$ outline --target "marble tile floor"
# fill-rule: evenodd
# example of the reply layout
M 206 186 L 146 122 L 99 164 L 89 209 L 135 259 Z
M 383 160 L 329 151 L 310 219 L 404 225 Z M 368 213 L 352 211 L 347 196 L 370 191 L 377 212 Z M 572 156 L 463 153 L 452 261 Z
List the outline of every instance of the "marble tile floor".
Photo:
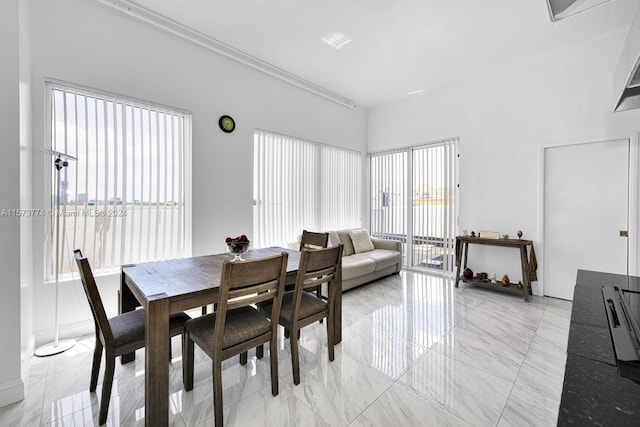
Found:
M 395 275 L 344 293 L 343 342 L 336 346 L 335 362 L 328 362 L 325 325 L 319 323 L 303 329 L 301 339 L 301 385 L 293 386 L 288 342 L 281 334 L 278 354 L 280 393 L 275 397 L 271 396 L 268 350 L 260 361 L 252 353 L 246 366 L 239 365 L 237 358 L 227 360 L 223 367 L 224 406 L 225 426 L 390 426 L 555 426 L 562 389 L 571 306 L 571 302 L 534 296 L 528 304 L 521 297 L 462 284 L 456 290 L 451 280 L 411 271 Z M 73 350 L 48 358 L 33 357 L 24 401 L 0 408 L 0 426 L 97 426 L 98 407 L 102 378 L 96 394 L 88 391 L 94 336 L 82 336 Z M 213 425 L 211 366 L 208 357 L 196 348 L 195 385 L 193 391 L 185 392 L 182 386 L 179 336 L 173 340 L 173 359 L 170 369 L 170 425 L 183 427 Z M 107 426 L 144 426 L 144 350 L 138 350 L 135 363 L 117 364 Z

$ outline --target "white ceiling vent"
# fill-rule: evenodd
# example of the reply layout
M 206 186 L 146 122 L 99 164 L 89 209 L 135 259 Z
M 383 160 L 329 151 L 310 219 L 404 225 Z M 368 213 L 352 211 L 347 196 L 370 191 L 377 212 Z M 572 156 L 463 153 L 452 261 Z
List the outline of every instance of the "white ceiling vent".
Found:
M 614 111 L 625 111 L 640 108 L 640 57 L 636 61 L 633 72 L 630 77 L 628 83 L 625 87 L 616 107 Z
M 556 21 L 576 14 L 608 2 L 612 0 L 547 0 L 548 5 L 551 18 L 552 21 Z
M 614 87 L 615 105 L 614 112 L 638 109 L 640 108 L 640 7 L 631 26 L 616 69 L 614 75 Z

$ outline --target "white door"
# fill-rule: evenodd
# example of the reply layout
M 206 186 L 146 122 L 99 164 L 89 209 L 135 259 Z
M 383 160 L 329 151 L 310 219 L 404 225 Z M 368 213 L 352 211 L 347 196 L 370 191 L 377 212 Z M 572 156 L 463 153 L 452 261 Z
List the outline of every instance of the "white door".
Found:
M 546 148 L 544 157 L 544 295 L 572 300 L 577 270 L 581 269 L 623 274 L 628 273 L 628 240 L 620 235 L 622 231 L 628 231 L 629 157 L 630 140 L 616 140 Z

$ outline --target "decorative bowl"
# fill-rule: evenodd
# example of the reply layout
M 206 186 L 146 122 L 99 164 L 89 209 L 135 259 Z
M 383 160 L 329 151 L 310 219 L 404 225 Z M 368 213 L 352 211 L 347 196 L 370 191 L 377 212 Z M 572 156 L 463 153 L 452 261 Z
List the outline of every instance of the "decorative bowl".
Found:
M 227 246 L 227 251 L 234 256 L 233 262 L 238 261 L 243 261 L 242 256 L 248 252 L 251 242 L 244 236 L 234 238 L 226 238 L 225 242 Z

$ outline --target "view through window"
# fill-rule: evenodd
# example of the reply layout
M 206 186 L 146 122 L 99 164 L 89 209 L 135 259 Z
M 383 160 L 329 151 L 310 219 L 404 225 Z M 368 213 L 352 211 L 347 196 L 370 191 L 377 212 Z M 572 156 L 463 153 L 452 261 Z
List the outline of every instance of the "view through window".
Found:
M 403 243 L 404 265 L 413 267 L 439 271 L 445 273 L 453 271 L 456 222 L 455 188 L 457 138 L 389 152 L 370 154 L 371 228 L 371 234 L 375 237 L 398 240 Z
M 190 135 L 190 115 L 184 112 L 55 82 L 48 82 L 47 87 L 51 150 L 77 158 L 68 162 L 68 166 L 61 169 L 59 195 L 60 274 L 70 273 L 73 264 L 71 255 L 74 249 L 81 249 L 98 272 L 125 264 L 184 256 L 187 249 L 187 205 L 189 198 L 186 166 L 189 159 Z M 48 156 L 44 166 L 51 167 L 51 188 L 47 193 L 51 198 L 50 244 L 48 250 L 47 275 L 52 278 L 55 260 L 55 202 L 58 172 L 53 165 L 56 156 Z

